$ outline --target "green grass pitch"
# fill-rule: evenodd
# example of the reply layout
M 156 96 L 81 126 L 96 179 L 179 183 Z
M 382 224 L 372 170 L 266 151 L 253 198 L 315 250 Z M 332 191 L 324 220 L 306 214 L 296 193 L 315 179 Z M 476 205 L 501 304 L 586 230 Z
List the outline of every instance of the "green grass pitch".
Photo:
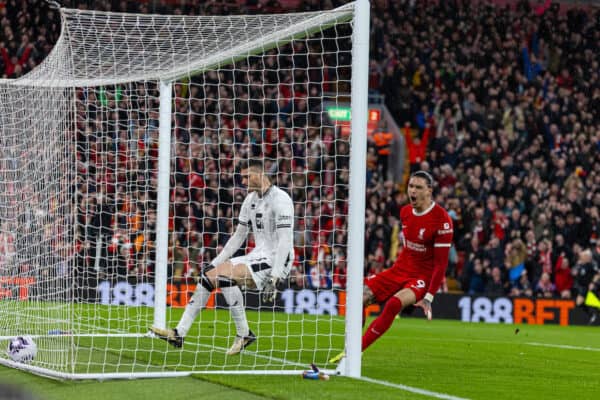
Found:
M 600 390 L 600 329 L 592 327 L 574 327 L 463 323 L 455 321 L 404 318 L 396 320 L 390 330 L 363 354 L 363 379 L 359 380 L 335 376 L 328 381 L 303 380 L 299 375 L 215 375 L 199 374 L 181 378 L 67 382 L 56 381 L 0 366 L 0 384 L 18 385 L 41 400 L 80 398 L 93 399 L 192 399 L 417 399 L 434 398 L 457 399 L 495 399 L 596 398 Z M 145 338 L 121 339 L 125 348 L 132 339 L 139 346 L 154 346 L 155 353 L 128 350 L 106 352 L 101 350 L 101 339 L 83 340 L 78 345 L 83 349 L 97 348 L 80 354 L 89 357 L 92 371 L 101 370 L 101 360 L 116 365 L 136 358 L 159 368 L 162 362 L 188 364 L 204 357 L 212 357 L 211 362 L 219 368 L 232 369 L 258 364 L 267 367 L 282 368 L 274 361 L 284 357 L 293 368 L 316 361 L 322 366 L 332 351 L 303 352 L 298 350 L 300 345 L 339 348 L 344 336 L 337 336 L 344 323 L 341 319 L 276 313 L 274 319 L 262 314 L 249 313 L 251 328 L 259 331 L 260 338 L 250 355 L 228 359 L 204 345 L 186 345 L 186 351 L 171 350 L 160 341 Z M 215 346 L 226 348 L 232 333 L 226 311 L 217 311 L 212 317 L 208 314 L 202 318 L 214 318 L 210 323 L 198 324 L 200 337 L 216 334 Z M 131 330 L 140 329 L 151 310 L 139 309 L 125 310 L 133 324 Z M 281 326 L 287 326 L 291 338 L 281 336 Z M 107 317 L 106 310 L 90 318 Z M 174 310 L 171 319 L 176 320 L 179 311 Z M 266 333 L 275 333 L 275 339 L 267 338 Z M 109 339 L 109 347 L 115 347 L 114 339 Z M 126 324 L 121 318 L 118 323 L 124 328 Z M 286 347 L 292 354 L 283 354 Z

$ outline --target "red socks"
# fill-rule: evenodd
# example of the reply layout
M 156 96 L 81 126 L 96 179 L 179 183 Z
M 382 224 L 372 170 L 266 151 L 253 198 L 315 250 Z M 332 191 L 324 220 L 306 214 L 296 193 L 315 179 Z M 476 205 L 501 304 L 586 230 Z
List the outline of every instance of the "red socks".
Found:
M 362 351 L 363 351 L 388 330 L 392 323 L 395 317 L 399 314 L 402 309 L 402 303 L 396 296 L 392 296 L 387 302 L 382 312 L 370 325 L 362 337 Z

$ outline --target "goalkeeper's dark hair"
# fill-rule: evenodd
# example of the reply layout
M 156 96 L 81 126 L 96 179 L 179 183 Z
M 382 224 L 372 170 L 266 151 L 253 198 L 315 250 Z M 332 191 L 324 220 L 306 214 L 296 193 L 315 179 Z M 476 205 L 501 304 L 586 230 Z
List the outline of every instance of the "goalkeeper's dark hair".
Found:
M 245 169 L 249 169 L 250 168 L 259 170 L 264 171 L 264 162 L 260 159 L 253 158 L 245 160 L 237 164 L 236 168 L 236 172 L 239 173 L 243 170 Z
M 263 160 L 259 159 L 249 159 L 247 163 L 248 164 L 244 163 L 242 166 L 242 168 L 249 168 L 258 169 L 264 172 L 264 164 Z
M 410 178 L 416 177 L 425 180 L 426 184 L 429 188 L 433 188 L 434 186 L 434 181 L 432 176 L 427 172 L 423 170 L 420 170 L 415 172 L 410 175 Z

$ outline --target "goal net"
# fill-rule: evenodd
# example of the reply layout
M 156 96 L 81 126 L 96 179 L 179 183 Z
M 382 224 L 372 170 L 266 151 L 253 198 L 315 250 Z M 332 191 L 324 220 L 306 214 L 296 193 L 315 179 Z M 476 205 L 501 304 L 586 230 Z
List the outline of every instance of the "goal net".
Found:
M 364 152 L 366 121 L 366 52 L 368 48 L 368 2 L 364 1 L 317 13 L 231 16 L 175 16 L 128 14 L 61 9 L 62 33 L 53 51 L 40 66 L 19 80 L 0 82 L 0 346 L 6 349 L 12 337 L 31 335 L 39 350 L 31 363 L 17 362 L 2 350 L 0 363 L 46 375 L 69 379 L 175 376 L 193 373 L 297 373 L 313 363 L 334 370 L 329 358 L 346 349 L 354 363 L 341 373 L 360 374 L 360 287 L 362 279 L 364 200 L 364 166 Z M 246 194 L 239 172 L 250 159 L 260 159 L 272 181 L 290 195 L 295 206 L 294 241 L 296 256 L 291 273 L 273 302 L 264 302 L 255 290 L 242 289 L 248 324 L 258 340 L 234 357 L 226 354 L 238 333 L 222 291 L 216 289 L 186 336 L 184 346 L 178 349 L 148 333 L 150 326 L 175 328 L 196 286 L 202 264 L 215 258 L 235 229 L 240 206 Z M 244 255 L 255 246 L 251 233 L 236 255 Z M 362 9 L 362 26 L 357 29 L 357 12 Z

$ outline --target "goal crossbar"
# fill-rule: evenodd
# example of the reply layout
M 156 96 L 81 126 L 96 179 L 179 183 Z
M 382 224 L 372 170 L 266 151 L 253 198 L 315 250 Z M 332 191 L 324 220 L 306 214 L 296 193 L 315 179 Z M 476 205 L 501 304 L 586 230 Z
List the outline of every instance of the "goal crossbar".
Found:
M 234 21 L 243 18 L 238 16 L 218 17 L 198 17 L 150 15 L 89 11 L 61 8 L 63 27 L 61 37 L 47 58 L 33 71 L 14 82 L 15 84 L 60 87 L 87 87 L 116 84 L 134 81 L 150 80 L 171 81 L 228 64 L 257 53 L 263 53 L 277 46 L 281 46 L 295 39 L 300 39 L 341 22 L 347 22 L 353 17 L 354 3 L 350 3 L 330 11 L 289 14 L 290 18 L 287 24 L 271 23 L 281 17 L 276 14 L 266 17 L 273 18 L 255 25 L 262 31 L 250 29 L 245 35 L 251 40 L 230 43 L 226 49 L 221 48 L 216 35 L 197 48 L 190 48 L 180 42 L 194 35 L 203 36 L 202 28 L 206 25 L 215 29 L 221 24 L 232 26 L 240 25 Z M 165 34 L 160 40 L 171 44 L 171 48 L 158 46 L 152 51 L 144 50 L 137 54 L 122 54 L 118 52 L 107 52 L 103 50 L 101 41 L 87 42 L 83 57 L 79 54 L 74 55 L 73 42 L 83 42 L 82 37 L 89 33 L 84 29 L 108 24 L 109 21 L 120 20 L 135 27 L 158 24 L 158 31 Z M 128 49 L 136 48 L 136 44 L 148 41 L 142 32 L 131 29 L 118 45 Z M 134 59 L 125 71 L 120 71 L 114 66 L 123 64 L 124 59 Z M 102 60 L 96 61 L 87 55 L 102 54 Z M 186 31 L 188 26 L 195 28 L 198 32 Z M 188 52 L 178 52 L 184 47 Z M 262 32 L 266 28 L 268 33 Z

